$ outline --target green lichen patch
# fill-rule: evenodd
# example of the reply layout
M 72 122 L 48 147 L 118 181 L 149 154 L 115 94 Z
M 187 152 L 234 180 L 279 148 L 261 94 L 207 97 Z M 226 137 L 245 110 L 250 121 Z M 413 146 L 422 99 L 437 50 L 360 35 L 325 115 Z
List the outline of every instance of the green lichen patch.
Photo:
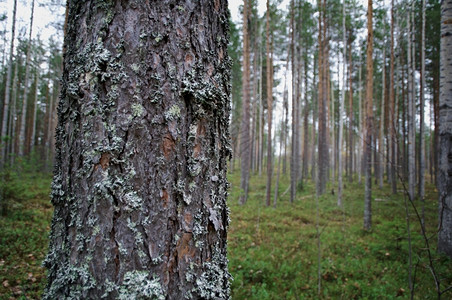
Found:
M 180 118 L 181 114 L 181 110 L 179 106 L 175 104 L 176 105 L 171 106 L 165 114 L 165 116 L 168 121 L 172 121 L 177 119 Z
M 149 273 L 145 271 L 129 271 L 124 276 L 123 284 L 120 286 L 119 291 L 118 299 L 122 300 L 139 299 L 153 299 L 164 300 L 165 296 L 162 289 L 159 278 L 158 277 L 150 278 Z

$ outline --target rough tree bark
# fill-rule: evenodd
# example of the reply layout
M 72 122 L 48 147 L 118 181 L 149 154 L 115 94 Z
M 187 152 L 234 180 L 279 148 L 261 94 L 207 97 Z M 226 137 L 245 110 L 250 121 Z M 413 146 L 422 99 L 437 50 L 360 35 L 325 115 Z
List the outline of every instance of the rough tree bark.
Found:
M 408 31 L 408 46 L 407 50 L 408 90 L 407 92 L 408 96 L 407 121 L 408 146 L 408 194 L 411 200 L 413 201 L 415 197 L 415 130 L 415 107 L 413 93 L 414 89 L 413 80 L 414 75 L 414 71 L 412 67 L 412 60 L 414 60 L 414 57 L 412 57 L 412 33 L 411 22 L 415 22 L 411 18 L 411 14 L 412 13 L 408 12 L 407 33 Z
M 440 86 L 439 121 L 439 148 L 438 175 L 439 209 L 439 222 L 440 228 L 438 238 L 438 250 L 452 258 L 452 61 L 452 0 L 444 0 L 441 5 L 441 39 L 440 62 Z
M 229 121 L 230 69 L 231 62 L 227 54 L 227 36 L 228 24 L 227 1 L 79 1 L 68 1 L 68 22 L 65 43 L 66 48 L 60 101 L 58 107 L 57 150 L 52 189 L 52 202 L 55 206 L 49 249 L 45 264 L 48 269 L 48 282 L 43 299 L 229 299 L 229 278 L 226 254 L 226 231 L 228 224 L 226 167 L 230 153 L 228 125 Z
M 370 230 L 372 225 L 371 218 L 372 220 L 371 199 L 372 168 L 371 161 L 373 137 L 373 56 L 373 15 L 372 0 L 368 0 L 367 23 L 367 56 L 366 60 L 367 66 L 367 72 L 366 79 L 367 83 L 366 94 L 366 122 L 365 145 L 364 153 L 365 173 L 365 185 L 364 218 L 364 230 Z
M 250 147 L 250 85 L 249 87 L 250 79 L 250 50 L 249 27 L 248 21 L 250 13 L 249 11 L 250 7 L 249 0 L 244 0 L 243 21 L 243 57 L 242 94 L 243 95 L 242 102 L 242 118 L 240 130 L 241 141 L 240 142 L 241 166 L 241 193 L 239 201 L 240 205 L 246 203 L 248 194 L 250 171 L 251 150 Z

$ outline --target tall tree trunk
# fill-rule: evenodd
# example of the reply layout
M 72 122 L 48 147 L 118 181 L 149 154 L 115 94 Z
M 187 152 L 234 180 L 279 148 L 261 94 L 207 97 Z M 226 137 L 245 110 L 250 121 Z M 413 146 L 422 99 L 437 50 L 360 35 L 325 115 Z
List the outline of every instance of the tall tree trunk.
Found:
M 32 36 L 33 23 L 34 11 L 34 5 L 36 1 L 32 0 L 30 20 L 30 26 L 26 57 L 25 66 L 25 70 L 24 89 L 21 114 L 20 132 L 19 137 L 19 153 L 18 151 L 19 156 L 24 156 L 25 140 L 25 132 L 26 118 L 27 110 L 28 88 L 29 81 L 30 63 L 31 50 Z
M 349 175 L 348 180 L 350 183 L 353 182 L 353 169 L 354 161 L 353 157 L 354 153 L 353 125 L 354 124 L 353 107 L 353 79 L 352 81 L 353 73 L 352 40 L 350 36 L 348 39 L 349 62 L 348 66 L 349 66 L 348 72 L 349 78 L 348 83 L 349 81 L 349 124 L 348 128 L 349 150 Z M 352 35 L 353 33 L 350 28 L 349 34 Z
M 362 181 L 362 173 L 363 167 L 362 169 L 363 160 L 362 149 L 363 149 L 362 145 L 366 145 L 362 142 L 364 140 L 364 136 L 362 135 L 363 129 L 362 110 L 363 106 L 362 99 L 362 75 L 361 56 L 360 54 L 358 76 L 359 77 L 358 82 L 359 80 L 358 107 L 358 130 L 359 138 L 358 140 L 361 145 L 358 146 L 358 160 L 357 158 L 358 164 L 357 169 L 358 177 L 358 181 L 361 185 Z
M 397 161 L 396 148 L 397 139 L 396 124 L 396 120 L 397 116 L 395 112 L 395 98 L 394 91 L 395 93 L 394 80 L 394 41 L 394 0 L 391 0 L 391 31 L 390 52 L 391 50 L 390 59 L 390 71 L 389 78 L 390 88 L 389 93 L 390 111 L 389 115 L 390 119 L 389 125 L 390 135 L 390 140 L 389 138 L 391 152 L 390 159 L 390 178 L 392 191 L 393 195 L 397 193 L 397 186 L 396 165 Z
M 243 90 L 242 109 L 241 134 L 240 152 L 241 154 L 241 182 L 240 180 L 241 193 L 239 201 L 240 204 L 245 204 L 247 200 L 249 186 L 251 150 L 250 147 L 250 96 L 249 92 L 250 72 L 250 59 L 249 30 L 249 26 L 248 21 L 250 14 L 249 10 L 250 6 L 249 0 L 244 0 L 243 23 L 243 67 L 242 86 Z
M 308 65 L 307 61 L 304 65 L 304 73 L 305 71 L 304 77 L 305 85 L 304 104 L 305 102 L 304 108 L 303 115 L 304 113 L 303 120 L 303 128 L 304 132 L 303 137 L 304 140 L 303 147 L 302 172 L 302 176 L 307 179 L 308 175 L 309 152 L 309 150 L 310 146 L 308 141 L 309 137 L 308 116 L 309 118 L 309 108 L 308 85 L 308 77 L 309 79 L 308 72 Z
M 328 70 L 327 56 L 326 19 L 326 0 L 318 0 L 322 3 L 319 7 L 319 102 L 318 121 L 319 125 L 318 132 L 319 135 L 318 140 L 318 182 L 317 187 L 319 196 L 324 193 L 328 176 L 329 157 L 328 144 L 328 132 L 327 128 L 328 106 L 328 76 L 327 68 Z
M 297 144 L 296 133 L 297 129 L 295 125 L 296 123 L 296 114 L 297 110 L 296 95 L 297 84 L 295 83 L 297 78 L 296 74 L 295 53 L 295 31 L 294 10 L 295 12 L 294 0 L 291 1 L 290 30 L 291 28 L 290 37 L 291 66 L 292 76 L 292 123 L 291 152 L 291 171 L 290 176 L 291 180 L 290 189 L 290 202 L 293 203 L 295 199 L 296 195 L 296 185 L 297 181 L 298 167 L 296 163 L 296 158 L 298 154 L 296 144 Z
M 414 57 L 412 57 L 412 32 L 411 23 L 412 21 L 410 12 L 408 12 L 408 20 L 407 24 L 408 38 L 407 59 L 408 69 L 408 106 L 407 117 L 408 125 L 407 123 L 408 135 L 408 192 L 410 200 L 414 200 L 415 194 L 415 127 L 415 119 L 414 110 L 415 112 L 413 93 L 414 88 L 413 84 L 414 82 L 413 77 L 412 58 L 414 61 Z
M 19 78 L 18 79 L 19 67 L 19 55 L 16 55 L 14 75 L 13 81 L 11 89 L 12 89 L 11 102 L 10 114 L 9 129 L 10 147 L 9 153 L 10 165 L 13 165 L 15 160 L 17 143 L 16 142 L 17 135 L 16 134 L 16 128 L 17 122 L 16 124 L 17 114 L 17 98 Z
M 384 130 L 385 116 L 385 101 L 386 79 L 386 45 L 384 45 L 383 52 L 383 56 L 382 79 L 382 89 L 381 93 L 382 93 L 380 109 L 380 120 L 379 137 L 379 141 L 378 152 L 379 160 L 378 169 L 379 167 L 378 176 L 378 180 L 379 188 L 382 189 L 383 187 L 384 168 L 385 162 Z
M 439 156 L 438 183 L 439 205 L 439 222 L 438 251 L 444 253 L 452 258 L 452 194 L 451 190 L 452 182 L 452 62 L 452 0 L 444 0 L 441 5 L 441 29 L 440 76 L 441 80 L 440 87 L 439 120 Z
M 342 55 L 343 59 L 342 82 L 341 95 L 339 115 L 339 122 L 338 153 L 339 151 L 338 160 L 339 169 L 338 174 L 338 188 L 337 205 L 341 207 L 343 206 L 342 200 L 343 178 L 342 174 L 343 166 L 342 153 L 343 127 L 344 104 L 345 102 L 346 77 L 346 60 L 347 62 L 346 53 L 346 27 L 345 23 L 346 17 L 346 3 L 347 2 L 343 1 L 342 6 L 342 20 L 343 42 L 343 53 Z
M 270 30 L 270 2 L 271 1 L 267 0 L 266 25 L 266 48 L 267 64 L 266 68 L 267 82 L 267 126 L 267 172 L 266 195 L 266 206 L 270 206 L 271 198 L 272 170 L 273 172 L 272 153 L 272 121 L 273 91 L 272 93 L 273 85 L 273 74 L 272 47 L 271 37 Z
M 425 19 L 426 1 L 422 0 L 422 18 L 421 41 L 421 53 L 420 88 L 420 121 L 419 144 L 419 181 L 418 185 L 419 187 L 418 194 L 419 198 L 422 202 L 422 220 L 424 223 L 425 205 L 425 141 L 425 120 L 424 116 L 425 96 L 424 92 L 425 86 Z
M 370 230 L 372 226 L 371 193 L 371 183 L 372 185 L 371 171 L 372 167 L 371 162 L 372 151 L 373 133 L 373 70 L 373 11 L 372 4 L 373 6 L 372 0 L 368 0 L 367 23 L 367 56 L 366 60 L 367 68 L 367 74 L 366 79 L 367 83 L 366 94 L 366 124 L 365 147 L 365 176 L 366 174 L 365 183 L 364 219 L 364 230 Z
M 39 73 L 40 71 L 38 66 L 36 69 L 35 90 L 33 106 L 34 107 L 33 112 L 31 124 L 32 124 L 30 143 L 29 148 L 30 146 L 30 153 L 34 151 L 35 147 L 37 122 L 37 105 L 38 101 L 39 83 Z
M 97 6 L 93 1 L 69 1 L 67 34 L 65 40 L 66 49 L 60 101 L 58 107 L 57 152 L 52 191 L 52 202 L 55 207 L 49 251 L 44 265 L 48 268 L 47 285 L 43 299 L 186 299 L 228 299 L 230 287 L 226 253 L 226 230 L 228 225 L 226 168 L 230 154 L 229 133 L 230 60 L 227 54 L 227 1 L 209 1 L 179 2 L 177 7 L 163 2 L 131 2 L 109 1 Z
M 9 59 L 7 73 L 6 83 L 5 88 L 5 95 L 3 109 L 3 116 L 1 132 L 0 138 L 2 141 L 0 146 L 2 153 L 2 158 L 0 158 L 0 170 L 7 161 L 7 151 L 8 143 L 7 134 L 9 114 L 10 109 L 9 105 L 10 101 L 11 84 L 14 52 L 15 28 L 16 20 L 17 0 L 14 0 L 13 10 L 12 25 L 11 37 Z

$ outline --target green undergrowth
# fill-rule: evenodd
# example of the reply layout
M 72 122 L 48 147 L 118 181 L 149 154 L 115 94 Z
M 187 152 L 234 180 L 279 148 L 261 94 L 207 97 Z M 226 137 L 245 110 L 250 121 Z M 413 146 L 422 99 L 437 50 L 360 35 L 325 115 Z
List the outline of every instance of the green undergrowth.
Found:
M 49 226 L 52 213 L 52 207 L 49 200 L 49 191 L 51 179 L 50 175 L 46 175 L 27 169 L 24 164 L 16 169 L 10 169 L 3 173 L 1 186 L 2 198 L 2 215 L 0 215 L 0 299 L 40 299 L 45 283 L 45 269 L 41 266 L 47 250 Z
M 232 285 L 232 299 L 410 299 L 408 280 L 408 244 L 404 194 L 401 190 L 395 197 L 386 185 L 381 191 L 377 186 L 373 186 L 373 225 L 370 233 L 362 230 L 364 187 L 356 181 L 344 184 L 344 209 L 337 207 L 337 188 L 329 185 L 325 194 L 319 198 L 319 218 L 317 218 L 315 187 L 309 180 L 298 193 L 294 204 L 289 203 L 288 176 L 282 176 L 276 208 L 265 206 L 265 176 L 252 176 L 248 202 L 242 206 L 238 204 L 240 177 L 240 171 L 228 175 L 231 185 L 229 201 L 231 212 L 231 223 L 228 236 L 229 269 L 234 278 Z M 41 265 L 47 250 L 52 207 L 49 200 L 50 176 L 19 169 L 10 171 L 2 187 L 6 198 L 6 214 L 0 218 L 0 299 L 40 299 L 45 283 L 45 270 Z M 413 273 L 415 285 L 414 299 L 437 299 L 435 284 L 428 266 L 427 252 L 414 211 L 410 206 L 409 211 L 411 224 Z M 432 184 L 427 186 L 425 212 L 427 228 L 435 270 L 442 279 L 442 288 L 452 284 L 452 262 L 436 254 L 437 202 L 437 193 Z M 318 291 L 318 231 L 320 235 L 320 295 Z M 443 299 L 452 299 L 452 292 L 444 294 Z M 421 213 L 421 204 L 418 200 L 415 204 Z
M 319 217 L 317 217 L 315 186 L 312 182 L 305 183 L 303 190 L 299 191 L 293 204 L 289 203 L 290 192 L 279 198 L 276 208 L 265 206 L 265 176 L 251 178 L 249 197 L 245 205 L 238 205 L 240 178 L 240 172 L 229 174 L 231 185 L 229 201 L 231 212 L 231 224 L 229 232 L 229 247 L 230 271 L 234 278 L 232 285 L 233 299 L 391 299 L 395 298 L 410 299 L 410 292 L 408 281 L 409 263 L 406 215 L 403 192 L 393 196 L 388 186 L 381 189 L 374 185 L 372 194 L 373 222 L 372 231 L 363 231 L 364 186 L 357 182 L 345 183 L 343 195 L 344 209 L 337 207 L 337 188 L 329 185 L 326 193 L 319 198 Z M 437 295 L 433 278 L 428 268 L 429 262 L 424 241 L 414 211 L 410 206 L 409 211 L 411 227 L 413 274 L 415 284 L 414 299 L 436 299 Z M 432 185 L 427 185 L 425 208 L 425 219 L 435 268 L 442 278 L 442 288 L 452 284 L 452 262 L 436 254 L 437 202 L 437 193 Z M 282 176 L 279 192 L 280 196 L 288 189 L 289 177 Z M 318 275 L 318 231 L 320 235 L 320 293 Z M 418 200 L 415 204 L 421 214 L 421 204 Z M 443 298 L 452 297 L 449 291 Z

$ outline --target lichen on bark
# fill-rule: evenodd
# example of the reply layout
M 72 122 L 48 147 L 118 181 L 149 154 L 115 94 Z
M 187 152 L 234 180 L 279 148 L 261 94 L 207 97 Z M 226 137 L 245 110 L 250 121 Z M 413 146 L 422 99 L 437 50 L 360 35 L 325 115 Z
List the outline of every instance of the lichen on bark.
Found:
M 227 54 L 227 1 L 172 1 L 152 2 L 140 0 L 126 2 L 101 0 L 81 1 L 69 1 L 63 77 L 58 116 L 56 163 L 52 188 L 52 199 L 55 209 L 52 225 L 49 252 L 44 264 L 48 269 L 48 283 L 43 299 L 182 299 L 186 298 L 229 299 L 230 276 L 227 270 L 226 239 L 228 223 L 226 165 L 230 155 L 229 130 L 230 60 Z

